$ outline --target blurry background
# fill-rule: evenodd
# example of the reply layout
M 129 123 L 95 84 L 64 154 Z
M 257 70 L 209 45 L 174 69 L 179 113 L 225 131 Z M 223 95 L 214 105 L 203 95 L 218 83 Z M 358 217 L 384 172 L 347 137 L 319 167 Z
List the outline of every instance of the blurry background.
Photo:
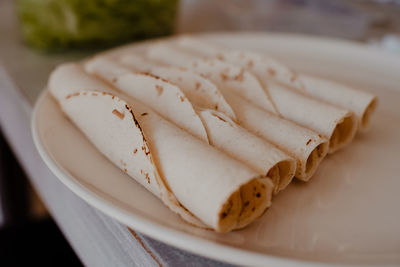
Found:
M 247 1 L 235 0 L 221 0 L 217 1 L 207 0 L 203 1 L 191 0 L 186 0 L 181 7 L 178 25 L 178 32 L 218 31 L 222 30 L 237 31 L 263 31 L 296 33 L 343 38 L 362 41 L 367 41 L 381 38 L 389 33 L 400 33 L 400 0 L 251 0 Z
M 46 83 L 48 74 L 58 63 L 80 59 L 104 48 L 127 42 L 177 33 L 189 33 L 207 31 L 264 31 L 297 33 L 348 39 L 367 43 L 396 53 L 400 51 L 400 0 L 227 0 L 77 0 L 0 0 L 0 63 L 32 104 Z M 79 266 L 79 262 L 59 231 L 25 176 L 1 132 L 0 126 L 0 266 L 19 266 L 25 263 L 47 265 L 63 262 L 67 266 Z M 20 250 L 26 251 L 26 257 L 18 257 Z M 12 260 L 9 264 L 5 264 L 5 259 Z

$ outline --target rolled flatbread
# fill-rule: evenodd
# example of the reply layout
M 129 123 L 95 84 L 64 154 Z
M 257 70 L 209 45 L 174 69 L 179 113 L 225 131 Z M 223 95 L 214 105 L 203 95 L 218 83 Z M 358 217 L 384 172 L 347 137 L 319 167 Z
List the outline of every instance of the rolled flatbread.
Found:
M 268 141 L 295 158 L 297 166 L 295 177 L 303 181 L 307 181 L 311 178 L 326 155 L 329 149 L 329 141 L 318 133 L 300 126 L 257 107 L 240 97 L 228 91 L 223 91 L 226 99 L 233 109 L 240 125 L 256 135 L 261 137 Z
M 321 134 L 329 140 L 329 153 L 333 153 L 351 143 L 357 131 L 357 123 L 356 118 L 352 112 L 314 99 L 306 96 L 286 87 L 272 81 L 269 81 L 267 87 L 272 99 L 277 107 L 279 112 L 283 117 L 295 122 L 305 127 L 315 131 Z
M 106 157 L 122 170 L 126 169 L 128 174 L 147 189 L 162 200 L 169 208 L 178 214 L 186 221 L 196 226 L 204 228 L 207 226 L 181 206 L 172 193 L 168 189 L 167 185 L 163 182 L 154 169 L 153 161 L 148 159 L 145 155 L 149 149 L 147 143 L 139 140 L 131 140 L 138 142 L 136 146 L 141 149 L 133 150 L 134 154 L 138 156 L 134 159 L 140 162 L 140 170 L 136 169 L 126 168 L 126 161 L 118 161 L 122 156 L 125 149 L 120 153 L 121 157 L 117 157 L 117 153 L 111 152 Z M 69 63 L 58 66 L 51 74 L 48 83 L 48 88 L 53 97 L 60 103 L 66 99 L 76 95 L 84 95 L 89 93 L 83 90 L 91 90 L 95 96 L 102 93 L 106 93 L 110 94 L 115 92 L 111 88 L 104 83 L 86 74 L 81 66 L 73 63 Z M 118 109 L 113 109 L 114 115 L 122 116 Z M 101 90 L 101 93 L 93 91 L 97 89 Z M 101 151 L 104 155 L 108 151 Z M 137 136 L 140 134 L 136 132 Z M 114 146 L 115 150 L 118 148 Z
M 265 61 L 262 56 L 252 52 L 231 50 L 227 52 L 221 49 L 217 49 L 213 50 L 212 46 L 193 39 L 184 38 L 178 41 L 179 46 L 205 57 L 212 55 L 219 60 L 239 66 L 248 70 L 256 76 L 272 100 L 279 113 L 284 117 L 321 134 L 330 140 L 330 147 L 329 152 L 332 153 L 348 145 L 354 137 L 357 130 L 357 121 L 355 115 L 349 110 L 334 106 L 308 96 L 281 84 L 276 82 L 272 77 L 277 76 L 281 81 L 290 82 L 296 85 L 300 82 L 291 73 L 274 61 Z M 215 65 L 215 60 L 208 60 L 210 65 Z M 213 68 L 216 73 L 224 73 L 220 70 Z M 200 72 L 204 71 L 201 67 Z
M 88 61 L 85 65 L 85 70 L 99 78 L 107 82 L 122 91 L 147 105 L 152 107 L 167 119 L 173 122 L 178 126 L 204 141 L 208 141 L 206 132 L 199 117 L 196 113 L 191 103 L 178 87 L 172 84 L 149 74 L 139 73 L 134 73 L 128 69 L 108 59 L 98 57 Z
M 235 121 L 235 116 L 231 108 L 227 103 L 222 95 L 216 87 L 209 80 L 194 72 L 186 68 L 180 67 L 173 67 L 160 66 L 156 63 L 141 56 L 132 54 L 121 56 L 120 63 L 134 71 L 139 72 L 146 72 L 170 82 L 178 86 L 190 100 L 192 104 L 198 107 L 208 109 L 213 109 L 220 111 L 228 116 Z
M 48 82 L 48 87 L 52 95 L 57 99 L 62 99 L 68 95 L 75 92 L 71 90 L 82 91 L 94 91 L 111 92 L 109 86 L 102 82 L 90 76 L 85 74 L 84 69 L 80 65 L 73 63 L 67 63 L 58 66 L 54 71 L 50 74 Z
M 195 53 L 202 56 L 212 57 L 216 57 L 222 61 L 240 65 L 243 67 L 245 63 L 245 68 L 252 71 L 257 69 L 257 72 L 264 72 L 263 75 L 271 79 L 276 80 L 285 84 L 289 84 L 297 88 L 302 88 L 303 84 L 297 79 L 297 74 L 285 65 L 278 61 L 272 58 L 262 54 L 246 50 L 232 49 L 227 49 L 201 41 L 195 38 L 185 36 L 177 39 L 177 45 L 182 49 L 189 52 Z
M 157 115 L 154 111 L 133 99 L 122 95 L 128 102 L 117 96 L 106 92 L 88 91 L 78 91 L 82 88 L 94 86 L 99 82 L 79 72 L 79 66 L 71 73 L 71 64 L 67 70 L 59 68 L 55 71 L 64 71 L 70 79 L 60 79 L 61 73 L 52 76 L 50 91 L 57 100 L 64 112 L 100 151 L 116 165 L 158 197 L 170 208 L 187 221 L 200 227 L 208 227 L 220 232 L 225 232 L 244 227 L 262 214 L 269 205 L 272 192 L 272 182 L 267 178 L 260 177 L 256 172 L 203 142 Z M 59 79 L 68 82 L 73 80 L 76 87 L 58 83 Z M 71 93 L 63 97 L 66 92 L 65 88 L 69 88 Z M 80 86 L 79 77 L 86 77 Z M 74 72 L 79 75 L 73 77 L 69 75 Z M 107 91 L 114 91 L 104 86 Z
M 294 177 L 295 161 L 289 156 L 265 141 L 255 136 L 238 126 L 234 122 L 227 118 L 224 121 L 230 124 L 223 125 L 231 127 L 224 127 L 220 124 L 215 124 L 215 117 L 205 116 L 203 112 L 196 112 L 203 123 L 204 130 L 207 132 L 208 141 L 214 146 L 220 149 L 232 157 L 244 163 L 262 175 L 272 178 L 274 182 L 274 193 L 276 194 L 287 186 Z M 170 71 L 158 69 L 162 76 L 170 79 L 161 81 L 164 83 L 171 82 L 167 84 L 160 84 L 166 93 L 172 89 L 174 93 L 178 90 L 182 90 L 181 94 L 191 102 L 197 104 L 196 108 L 203 108 L 209 106 L 201 98 L 197 98 L 198 87 L 203 88 L 204 91 L 209 89 L 208 93 L 202 95 L 209 95 L 215 92 L 221 93 L 209 82 L 204 85 L 205 79 L 198 75 L 188 71 Z M 132 97 L 138 99 L 143 95 L 136 92 L 140 91 L 140 93 L 146 92 L 143 88 L 155 88 L 154 84 L 148 84 L 144 87 L 139 81 L 135 81 L 133 78 L 127 83 L 122 86 L 117 82 L 121 80 L 117 73 L 122 73 L 126 77 L 126 72 L 122 71 L 123 67 L 114 63 L 110 60 L 104 59 L 97 59 L 93 61 L 89 61 L 86 65 L 89 71 L 108 81 L 119 80 L 113 83 L 116 87 Z M 168 105 L 175 105 L 175 103 L 165 98 L 160 97 L 154 98 L 145 98 L 145 103 L 153 108 L 161 115 L 165 114 L 164 108 Z M 221 99 L 229 108 L 229 114 L 233 112 L 221 95 Z M 196 79 L 197 83 L 189 82 L 192 78 Z M 174 115 L 172 113 L 169 119 L 173 122 Z M 263 155 L 257 159 L 254 155 Z M 110 73 L 116 73 L 115 77 Z M 154 83 L 159 82 L 155 78 Z M 119 69 L 114 71 L 114 68 Z M 244 139 L 237 139 L 241 137 Z
M 295 174 L 296 166 L 296 162 L 294 159 L 264 140 L 250 133 L 250 132 L 238 125 L 223 113 L 212 110 L 200 110 L 198 113 L 206 128 L 211 145 L 225 152 L 232 157 L 246 164 L 259 173 L 263 174 L 271 179 L 275 186 L 273 192 L 275 195 L 285 188 L 292 180 Z
M 294 87 L 297 89 L 303 90 L 308 94 L 318 99 L 343 107 L 352 111 L 356 115 L 358 123 L 358 128 L 359 132 L 365 132 L 370 128 L 371 118 L 376 108 L 378 101 L 377 97 L 371 93 L 346 86 L 342 84 L 313 76 L 304 74 L 298 74 L 298 80 L 302 83 L 303 87 Z
M 273 113 L 278 113 L 276 108 L 268 93 L 266 93 L 255 76 L 250 73 L 243 68 L 217 60 L 199 60 L 199 57 L 178 50 L 171 46 L 162 44 L 158 44 L 150 47 L 147 51 L 147 58 L 172 66 L 187 67 L 200 73 L 213 82 L 217 84 L 222 83 L 227 84 L 234 92 L 262 108 L 263 108 Z
M 247 87 L 240 87 L 240 79 L 235 81 L 232 89 L 232 83 L 230 82 L 217 72 L 220 68 L 216 69 L 220 64 L 209 63 L 217 60 L 198 60 L 190 66 L 216 84 L 228 103 L 232 108 L 240 124 L 251 132 L 265 139 L 287 153 L 292 156 L 297 160 L 296 176 L 299 180 L 308 181 L 312 176 L 329 149 L 329 142 L 320 134 L 274 115 L 268 111 L 264 112 L 247 101 L 241 101 L 244 99 L 250 99 L 239 92 L 246 91 Z M 173 59 L 169 60 L 165 55 L 163 46 L 158 45 L 155 51 L 151 48 L 148 53 L 148 56 L 165 64 L 179 64 L 188 65 L 185 60 L 193 60 L 192 56 L 184 54 L 185 61 L 181 59 Z M 170 52 L 174 55 L 180 52 L 170 49 L 176 52 Z M 260 88 L 255 86 L 251 88 Z M 232 77 L 234 81 L 236 77 Z M 285 132 L 281 132 L 283 128 Z
M 359 131 L 365 131 L 369 128 L 371 117 L 377 105 L 377 100 L 376 96 L 368 92 L 355 89 L 335 82 L 309 75 L 297 73 L 282 63 L 268 56 L 258 53 L 247 51 L 228 49 L 222 49 L 217 47 L 200 41 L 194 38 L 183 37 L 179 39 L 178 43 L 180 47 L 191 51 L 195 51 L 204 56 L 215 56 L 224 61 L 244 66 L 250 71 L 255 73 L 259 76 L 263 76 L 267 80 L 275 80 L 300 92 L 308 95 L 325 102 L 344 108 L 353 112 L 356 117 Z

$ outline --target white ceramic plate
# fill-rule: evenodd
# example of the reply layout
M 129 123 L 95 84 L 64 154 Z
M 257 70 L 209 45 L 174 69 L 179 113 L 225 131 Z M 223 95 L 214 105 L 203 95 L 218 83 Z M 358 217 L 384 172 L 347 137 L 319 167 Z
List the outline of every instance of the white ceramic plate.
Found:
M 62 114 L 48 93 L 44 92 L 36 104 L 32 125 L 34 140 L 41 155 L 49 167 L 60 180 L 80 197 L 98 209 L 140 232 L 167 243 L 197 254 L 232 263 L 249 265 L 270 266 L 277 264 L 281 266 L 320 264 L 400 264 L 400 136 L 400 57 L 386 54 L 359 44 L 334 40 L 291 35 L 241 33 L 237 34 L 212 34 L 200 36 L 209 41 L 235 47 L 251 49 L 266 52 L 283 61 L 297 70 L 316 74 L 368 90 L 378 95 L 380 104 L 369 133 L 357 136 L 354 142 L 346 149 L 327 157 L 313 179 L 308 183 L 294 182 L 276 198 L 271 208 L 262 217 L 246 229 L 226 234 L 218 234 L 189 226 L 166 208 L 162 203 L 133 180 L 115 167 L 94 148 L 89 142 Z M 122 51 L 142 49 L 146 43 L 115 49 L 110 53 L 118 53 Z

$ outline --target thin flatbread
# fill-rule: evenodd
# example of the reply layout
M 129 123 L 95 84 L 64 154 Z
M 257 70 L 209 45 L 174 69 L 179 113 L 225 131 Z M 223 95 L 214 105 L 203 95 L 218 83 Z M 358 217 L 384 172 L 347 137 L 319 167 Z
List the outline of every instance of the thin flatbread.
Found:
M 235 116 L 231 108 L 214 84 L 207 79 L 196 73 L 188 69 L 183 67 L 159 66 L 158 64 L 138 55 L 130 54 L 122 56 L 119 62 L 135 71 L 147 72 L 153 75 L 161 78 L 178 86 L 190 100 L 192 104 L 198 107 L 220 111 L 228 116 L 235 121 Z
M 207 142 L 207 135 L 200 119 L 194 110 L 192 105 L 183 92 L 177 87 L 169 82 L 148 74 L 142 73 L 135 73 L 119 64 L 111 60 L 103 58 L 94 58 L 85 64 L 86 71 L 109 83 L 121 91 L 151 107 L 158 112 L 164 117 L 195 136 Z
M 370 129 L 371 122 L 371 118 L 375 111 L 378 101 L 377 97 L 371 93 L 353 88 L 345 85 L 314 76 L 303 74 L 299 74 L 298 79 L 303 85 L 303 90 L 308 94 L 316 98 L 350 110 L 356 115 L 358 122 L 358 132 L 365 132 Z
M 315 76 L 297 73 L 282 63 L 264 54 L 249 51 L 245 51 L 233 49 L 223 49 L 200 41 L 194 38 L 182 37 L 177 42 L 180 47 L 189 51 L 195 52 L 203 56 L 215 56 L 221 60 L 242 66 L 254 73 L 259 77 L 262 76 L 264 80 L 269 81 L 274 80 L 291 88 L 295 89 L 299 92 L 320 100 L 343 108 L 352 111 L 356 117 L 358 129 L 361 132 L 368 130 L 372 114 L 373 114 L 377 104 L 377 99 L 375 95 L 365 91 L 355 89 L 345 85 L 324 79 Z
M 90 77 L 82 73 L 77 76 L 73 77 L 76 87 L 68 86 L 71 93 L 63 97 L 61 93 L 53 93 L 59 90 L 57 79 L 53 79 L 52 85 L 49 89 L 56 98 L 65 113 L 100 151 L 116 165 L 161 199 L 170 208 L 179 214 L 187 221 L 198 226 L 208 227 L 220 232 L 225 232 L 244 227 L 262 214 L 269 205 L 272 192 L 272 183 L 269 179 L 261 177 L 255 172 L 243 164 L 236 161 L 191 135 L 159 116 L 152 110 L 141 103 L 128 97 L 128 103 L 116 95 L 104 92 L 77 90 L 97 83 L 95 78 L 91 84 Z M 80 76 L 86 77 L 81 85 L 77 82 Z M 107 91 L 114 91 L 104 86 Z M 59 88 L 66 88 L 64 84 Z
M 235 159 L 244 163 L 259 173 L 263 174 L 271 179 L 274 184 L 274 196 L 282 190 L 288 186 L 295 174 L 296 166 L 296 161 L 291 157 L 263 139 L 252 134 L 248 131 L 237 124 L 224 114 L 213 110 L 200 110 L 198 113 L 206 128 L 210 144 L 223 151 Z
M 329 141 L 321 135 L 313 131 L 281 118 L 275 115 L 257 107 L 240 97 L 225 90 L 224 96 L 233 109 L 238 120 L 239 124 L 254 134 L 265 139 L 296 159 L 297 166 L 295 177 L 303 181 L 307 181 L 311 178 L 326 155 L 329 149 Z
M 239 124 L 251 132 L 265 139 L 290 155 L 294 157 L 297 161 L 296 178 L 307 182 L 313 175 L 329 149 L 329 142 L 325 137 L 318 133 L 275 115 L 259 107 L 256 107 L 253 102 L 247 101 L 245 99 L 249 100 L 234 88 L 232 89 L 232 84 L 226 80 L 220 78 L 220 73 L 213 73 L 208 69 L 206 65 L 195 64 L 195 63 L 204 62 L 209 65 L 218 60 L 214 59 L 210 60 L 198 60 L 194 62 L 187 64 L 197 71 L 205 70 L 200 73 L 215 83 L 222 94 L 228 103 L 232 108 L 238 120 Z M 173 59 L 169 60 L 169 56 L 160 52 L 165 51 L 162 47 L 166 47 L 167 51 L 172 50 L 171 55 L 177 56 L 181 52 L 167 46 L 163 46 L 159 45 L 155 46 L 155 52 L 151 46 L 147 54 L 153 59 L 166 64 L 186 64 L 183 60 L 193 60 L 193 57 L 183 53 L 183 57 L 175 62 Z
M 169 67 L 153 67 L 146 70 L 151 74 L 157 75 L 178 86 L 185 94 L 194 106 L 205 127 L 210 144 L 223 151 L 232 157 L 244 163 L 252 168 L 262 175 L 268 176 L 274 183 L 274 194 L 276 194 L 287 186 L 293 178 L 295 172 L 296 164 L 295 160 L 271 144 L 251 133 L 238 125 L 231 119 L 232 117 L 236 119 L 232 110 L 223 97 L 215 85 L 208 80 L 197 74 L 186 69 Z M 123 58 L 126 65 L 134 66 L 134 69 L 140 69 L 140 65 L 149 66 L 149 62 L 135 55 L 134 56 L 124 55 Z M 219 112 L 217 107 L 210 103 L 209 98 L 215 99 L 214 96 L 220 96 L 221 102 L 228 107 L 222 110 L 228 110 L 224 115 L 224 111 Z
M 239 95 L 250 101 L 256 105 L 269 111 L 274 113 L 278 113 L 276 108 L 269 96 L 264 90 L 256 77 L 243 68 L 217 60 L 209 59 L 200 59 L 197 57 L 176 49 L 168 45 L 159 44 L 150 47 L 147 51 L 147 55 L 149 58 L 162 63 L 174 66 L 187 67 L 201 74 L 210 80 L 218 86 L 220 83 L 229 84 L 229 87 Z

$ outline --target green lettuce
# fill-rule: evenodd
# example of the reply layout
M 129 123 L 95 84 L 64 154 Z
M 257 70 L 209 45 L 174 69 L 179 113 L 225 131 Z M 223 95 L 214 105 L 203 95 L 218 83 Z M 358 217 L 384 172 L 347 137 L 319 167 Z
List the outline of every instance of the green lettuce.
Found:
M 173 31 L 178 4 L 178 0 L 16 0 L 16 6 L 23 38 L 29 44 L 44 50 L 57 50 L 74 47 L 91 47 L 108 46 L 127 41 L 166 35 Z

